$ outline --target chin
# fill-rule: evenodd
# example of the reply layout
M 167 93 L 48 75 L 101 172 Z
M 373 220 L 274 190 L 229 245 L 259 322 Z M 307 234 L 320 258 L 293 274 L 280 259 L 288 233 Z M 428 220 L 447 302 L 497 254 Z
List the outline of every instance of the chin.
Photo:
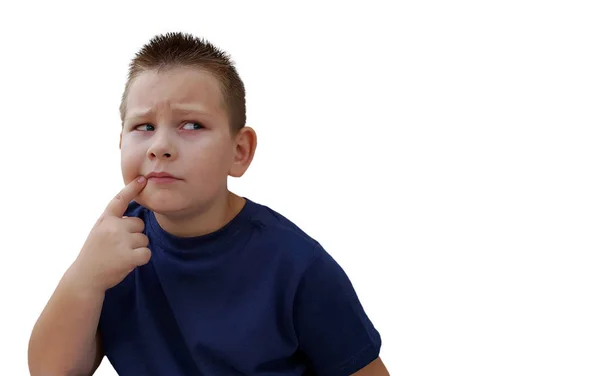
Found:
M 143 192 L 140 196 L 138 202 L 141 205 L 151 210 L 156 213 L 164 215 L 179 213 L 186 210 L 190 207 L 190 203 L 181 197 L 170 192 Z

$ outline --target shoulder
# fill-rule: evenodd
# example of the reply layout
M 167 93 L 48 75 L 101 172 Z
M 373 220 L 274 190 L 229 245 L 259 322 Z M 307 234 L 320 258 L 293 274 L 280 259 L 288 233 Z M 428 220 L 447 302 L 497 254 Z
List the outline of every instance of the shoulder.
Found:
M 282 214 L 266 206 L 250 203 L 255 206 L 250 220 L 257 229 L 258 234 L 252 244 L 252 248 L 260 253 L 257 259 L 266 259 L 270 261 L 265 265 L 281 267 L 289 272 L 287 280 L 295 282 L 295 289 L 298 297 L 305 296 L 310 300 L 318 295 L 329 301 L 328 293 L 334 294 L 342 287 L 347 289 L 346 293 L 350 295 L 355 294 L 351 283 L 343 269 L 322 244 Z M 258 255 L 254 252 L 253 257 Z
M 256 208 L 253 212 L 252 220 L 259 222 L 265 227 L 280 233 L 280 234 L 289 236 L 293 238 L 298 238 L 306 240 L 310 242 L 316 242 L 306 232 L 282 214 L 268 206 L 249 201 L 250 205 L 252 205 Z
M 267 206 L 249 201 L 255 208 L 250 219 L 260 230 L 260 240 L 265 247 L 277 252 L 284 252 L 290 257 L 299 257 L 308 263 L 313 259 L 319 257 L 321 247 L 318 241 L 308 234 L 302 229 L 288 218 L 277 211 Z
M 282 214 L 266 206 L 260 206 L 260 210 L 254 210 L 253 220 L 262 228 L 263 238 L 271 244 L 268 248 L 275 251 L 271 258 L 281 254 L 285 261 L 293 260 L 296 266 L 301 265 L 295 279 L 293 273 L 286 274 L 285 281 L 294 281 L 292 316 L 293 325 L 299 348 L 308 358 L 313 367 L 319 374 L 346 375 L 356 372 L 378 358 L 381 346 L 381 337 L 363 307 L 351 281 L 345 271 L 317 240 L 313 238 Z

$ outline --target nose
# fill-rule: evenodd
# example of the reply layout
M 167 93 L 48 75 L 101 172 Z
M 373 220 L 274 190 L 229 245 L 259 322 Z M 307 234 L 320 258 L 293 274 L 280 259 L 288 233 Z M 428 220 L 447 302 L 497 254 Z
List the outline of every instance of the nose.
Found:
M 158 159 L 163 159 L 167 160 L 171 159 L 175 159 L 177 153 L 174 145 L 168 134 L 164 132 L 161 133 L 157 131 L 153 138 L 152 143 L 148 149 L 147 155 L 151 160 Z

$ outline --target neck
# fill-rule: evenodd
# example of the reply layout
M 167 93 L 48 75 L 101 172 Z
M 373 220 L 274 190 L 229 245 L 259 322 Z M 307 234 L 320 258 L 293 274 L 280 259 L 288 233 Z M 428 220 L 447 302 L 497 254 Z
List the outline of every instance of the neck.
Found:
M 166 215 L 154 213 L 158 224 L 167 232 L 175 236 L 182 237 L 192 237 L 205 235 L 217 231 L 231 221 L 241 210 L 245 203 L 245 199 L 230 192 L 226 191 L 225 193 L 212 202 L 210 206 L 206 207 L 202 210 L 175 216 Z

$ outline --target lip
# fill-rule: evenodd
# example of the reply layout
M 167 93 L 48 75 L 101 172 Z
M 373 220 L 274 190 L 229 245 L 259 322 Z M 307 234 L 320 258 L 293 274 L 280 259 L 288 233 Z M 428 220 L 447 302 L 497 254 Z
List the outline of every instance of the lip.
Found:
M 177 181 L 182 179 L 177 178 L 170 174 L 165 172 L 153 172 L 146 175 L 146 178 L 150 181 L 157 183 L 168 183 Z

